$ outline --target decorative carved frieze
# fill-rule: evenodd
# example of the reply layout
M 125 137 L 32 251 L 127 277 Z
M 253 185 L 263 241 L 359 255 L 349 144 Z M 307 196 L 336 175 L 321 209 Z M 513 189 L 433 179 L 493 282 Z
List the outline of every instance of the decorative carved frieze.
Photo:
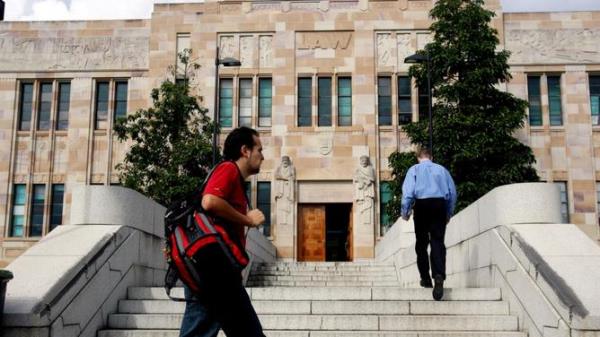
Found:
M 0 71 L 11 71 L 15 69 L 22 71 L 75 70 L 130 69 L 143 69 L 148 68 L 149 42 L 149 37 L 145 36 L 129 37 L 92 37 L 86 38 L 82 37 L 76 38 L 32 38 L 16 37 L 5 33 L 0 35 Z
M 551 29 L 543 30 L 510 29 L 506 31 L 506 49 L 512 52 L 510 62 L 518 64 L 579 63 L 600 63 L 600 29 L 588 28 L 590 29 L 565 29 L 555 30 Z

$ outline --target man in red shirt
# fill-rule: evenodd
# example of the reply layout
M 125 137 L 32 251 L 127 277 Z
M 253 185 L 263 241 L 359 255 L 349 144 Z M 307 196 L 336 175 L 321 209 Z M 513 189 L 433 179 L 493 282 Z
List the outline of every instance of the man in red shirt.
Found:
M 203 295 L 198 299 L 185 287 L 186 306 L 179 337 L 216 337 L 220 326 L 228 337 L 264 337 L 258 317 L 243 286 L 241 275 L 235 270 L 219 248 L 215 247 L 214 251 L 210 251 L 198 264 L 202 268 L 198 271 L 203 277 Z M 245 126 L 232 131 L 225 140 L 223 155 L 225 160 L 216 167 L 204 190 L 202 197 L 202 208 L 213 217 L 215 224 L 224 228 L 242 250 L 245 246 L 245 227 L 254 228 L 265 222 L 265 215 L 258 209 L 250 210 L 244 188 L 244 180 L 250 176 L 258 173 L 263 160 L 262 147 L 258 132 Z

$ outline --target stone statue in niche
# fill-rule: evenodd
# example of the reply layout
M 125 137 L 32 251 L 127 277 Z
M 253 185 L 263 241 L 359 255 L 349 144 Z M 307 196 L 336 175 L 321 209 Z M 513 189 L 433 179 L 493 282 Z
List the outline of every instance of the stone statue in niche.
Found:
M 275 198 L 277 214 L 277 221 L 278 225 L 289 225 L 293 224 L 295 193 L 295 189 L 296 171 L 288 155 L 282 157 L 281 165 L 275 170 Z
M 357 207 L 358 218 L 360 224 L 369 225 L 373 224 L 374 214 L 375 181 L 375 173 L 368 156 L 360 156 L 360 166 L 355 170 L 354 180 L 355 200 Z

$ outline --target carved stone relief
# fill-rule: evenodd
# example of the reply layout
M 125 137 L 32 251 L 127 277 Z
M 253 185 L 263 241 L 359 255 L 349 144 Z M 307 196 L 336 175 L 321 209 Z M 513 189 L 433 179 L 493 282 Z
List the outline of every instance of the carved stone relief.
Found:
M 259 46 L 260 68 L 266 68 L 273 67 L 272 42 L 273 36 L 259 36 Z
M 80 70 L 117 69 L 139 69 L 148 68 L 149 42 L 149 37 L 145 36 L 131 37 L 100 37 L 78 38 L 24 38 L 0 35 L 0 71 L 11 71 L 15 69 L 40 71 L 47 70 Z
M 360 156 L 360 164 L 355 172 L 353 181 L 354 183 L 354 197 L 357 208 L 357 215 L 360 225 L 372 225 L 374 220 L 374 209 L 375 187 L 375 172 L 368 156 Z
M 318 140 L 319 144 L 319 153 L 324 156 L 329 155 L 331 152 L 333 148 L 333 134 L 324 134 L 326 135 L 321 135 Z
M 250 68 L 254 67 L 255 54 L 256 44 L 256 38 L 253 36 L 240 36 L 240 60 L 242 64 L 242 67 L 246 67 Z
M 393 56 L 394 43 L 392 39 L 392 35 L 388 33 L 382 34 L 377 34 L 377 48 L 378 62 L 378 66 L 382 67 L 389 66 L 393 66 L 394 64 L 393 60 Z
M 433 38 L 431 34 L 427 33 L 417 33 L 417 49 L 420 50 L 424 49 L 427 44 L 433 41 Z
M 415 53 L 415 51 L 412 45 L 412 35 L 409 33 L 397 33 L 397 39 L 398 67 L 402 68 L 410 66 L 403 62 L 405 58 Z
M 296 181 L 296 170 L 288 156 L 283 156 L 280 166 L 275 170 L 275 197 L 277 221 L 277 225 L 293 225 L 295 217 L 294 214 L 296 195 L 295 191 Z
M 600 39 L 600 29 L 572 29 L 550 30 L 523 30 L 516 29 L 507 31 L 506 48 L 511 51 L 511 63 L 523 64 L 536 63 L 600 63 L 600 44 L 597 43 Z
M 222 59 L 228 57 L 236 58 L 235 57 L 235 52 L 236 48 L 235 44 L 235 40 L 234 36 L 221 36 L 220 38 L 219 49 L 219 57 Z

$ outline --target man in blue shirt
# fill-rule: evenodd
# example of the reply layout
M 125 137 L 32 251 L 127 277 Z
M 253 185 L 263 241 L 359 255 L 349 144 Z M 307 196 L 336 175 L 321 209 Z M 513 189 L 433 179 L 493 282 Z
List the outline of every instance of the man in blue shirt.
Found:
M 445 271 L 446 249 L 444 242 L 446 226 L 454 211 L 457 196 L 454 182 L 449 172 L 442 166 L 431 161 L 431 152 L 427 148 L 422 148 L 416 153 L 419 163 L 411 167 L 407 173 L 402 188 L 402 204 L 401 215 L 404 220 L 408 220 L 414 209 L 414 224 L 416 239 L 416 245 L 417 263 L 421 279 L 420 283 L 422 287 L 429 288 L 433 287 L 433 298 L 440 301 L 443 296 L 443 282 L 446 276 Z M 429 272 L 429 264 L 428 247 L 431 243 L 431 267 L 432 275 L 435 281 L 435 286 L 433 286 Z

